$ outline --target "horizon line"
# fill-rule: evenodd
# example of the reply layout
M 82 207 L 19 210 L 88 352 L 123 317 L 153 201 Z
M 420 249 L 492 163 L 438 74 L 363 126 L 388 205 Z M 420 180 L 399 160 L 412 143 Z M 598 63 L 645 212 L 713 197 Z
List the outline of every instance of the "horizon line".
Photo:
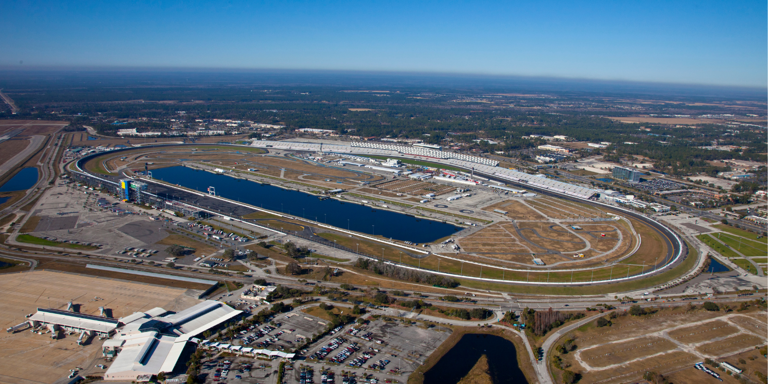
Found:
M 0 71 L 39 71 L 50 70 L 70 71 L 85 70 L 116 71 L 142 70 L 147 71 L 172 71 L 182 72 L 186 71 L 227 72 L 255 72 L 332 73 L 342 74 L 346 73 L 367 74 L 433 76 L 458 77 L 474 77 L 543 80 L 560 80 L 590 82 L 597 83 L 601 82 L 614 83 L 678 86 L 732 88 L 768 91 L 768 83 L 764 86 L 723 84 L 715 83 L 692 83 L 638 80 L 559 76 L 555 75 L 533 75 L 478 72 L 423 71 L 389 70 L 335 69 L 287 68 L 227 67 L 157 66 L 84 65 L 20 65 L 0 65 Z

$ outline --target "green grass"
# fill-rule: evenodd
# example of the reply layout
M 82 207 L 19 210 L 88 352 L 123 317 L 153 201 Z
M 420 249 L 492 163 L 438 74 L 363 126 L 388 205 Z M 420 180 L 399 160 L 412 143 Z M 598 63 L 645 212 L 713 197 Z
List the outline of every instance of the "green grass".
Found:
M 758 234 L 736 228 L 728 225 L 720 224 L 716 224 L 712 226 L 723 231 L 752 240 L 754 240 L 766 244 L 768 244 L 766 237 L 757 238 Z
M 735 250 L 746 256 L 764 256 L 768 255 L 767 245 L 766 244 L 740 238 L 736 236 L 721 233 L 712 235 L 718 238 Z
M 757 274 L 757 272 L 754 266 L 748 261 L 744 259 L 731 259 L 731 261 L 738 265 L 740 267 L 744 269 L 753 274 Z
M 768 263 L 768 258 L 762 257 L 764 258 L 752 258 L 750 259 L 756 263 Z
M 397 159 L 403 163 L 441 169 L 457 171 L 466 171 L 465 169 L 449 166 L 431 162 L 400 158 Z M 394 157 L 381 156 L 367 155 L 362 157 L 372 158 L 374 159 L 385 160 L 389 158 L 393 158 Z
M 696 237 L 703 242 L 722 255 L 729 258 L 736 258 L 741 257 L 729 248 L 721 244 L 708 234 L 703 234 Z
M 589 295 L 632 291 L 649 287 L 673 280 L 683 275 L 694 267 L 698 256 L 696 250 L 689 246 L 690 253 L 686 259 L 678 266 L 665 272 L 643 279 L 620 283 L 578 287 L 525 286 L 501 284 L 459 279 L 463 286 L 483 289 L 487 289 L 517 293 L 557 295 Z
M 78 244 L 74 244 L 54 241 L 52 241 L 26 234 L 22 234 L 17 237 L 17 241 L 24 243 L 46 246 L 58 247 L 76 249 L 87 250 L 91 250 L 98 249 L 98 247 Z

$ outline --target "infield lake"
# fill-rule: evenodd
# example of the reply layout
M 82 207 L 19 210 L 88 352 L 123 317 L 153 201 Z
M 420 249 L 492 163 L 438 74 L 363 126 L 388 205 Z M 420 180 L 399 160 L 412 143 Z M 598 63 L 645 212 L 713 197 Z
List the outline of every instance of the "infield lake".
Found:
M 340 228 L 389 238 L 417 243 L 431 242 L 456 233 L 463 228 L 451 224 L 425 219 L 390 211 L 332 199 L 321 200 L 317 196 L 301 192 L 281 188 L 180 166 L 152 170 L 153 178 L 203 192 L 210 186 L 214 186 L 218 196 L 245 203 L 254 206 L 308 219 Z

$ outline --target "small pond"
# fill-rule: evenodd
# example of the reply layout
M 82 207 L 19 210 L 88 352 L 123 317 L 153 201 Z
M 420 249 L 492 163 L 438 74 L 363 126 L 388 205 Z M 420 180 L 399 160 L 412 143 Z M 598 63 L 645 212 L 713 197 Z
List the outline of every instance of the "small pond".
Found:
M 21 170 L 13 177 L 8 181 L 1 186 L 0 187 L 0 192 L 16 191 L 29 189 L 37 183 L 38 179 L 38 169 L 34 167 L 29 167 Z
M 715 259 L 714 258 L 710 258 L 710 264 L 706 272 L 708 273 L 712 273 L 725 272 L 730 271 L 730 269 Z
M 441 358 L 436 365 L 424 374 L 424 384 L 449 384 L 456 383 L 467 375 L 483 354 L 488 358 L 489 371 L 494 384 L 528 383 L 517 362 L 516 349 L 512 342 L 501 337 L 492 335 L 476 334 L 465 334 L 458 343 Z

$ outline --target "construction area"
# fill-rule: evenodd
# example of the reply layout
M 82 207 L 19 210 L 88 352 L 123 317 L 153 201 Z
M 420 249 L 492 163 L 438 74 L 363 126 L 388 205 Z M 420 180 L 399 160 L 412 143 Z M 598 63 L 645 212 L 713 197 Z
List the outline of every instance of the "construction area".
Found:
M 695 368 L 695 364 L 706 361 L 727 362 L 735 367 L 740 367 L 741 374 L 752 380 L 757 380 L 760 372 L 766 374 L 765 357 L 757 353 L 756 348 L 766 346 L 766 312 L 750 310 L 734 312 L 703 310 L 694 306 L 673 308 L 665 308 L 642 315 L 633 316 L 625 312 L 616 316 L 606 314 L 607 324 L 599 327 L 595 321 L 562 336 L 558 342 L 570 342 L 578 346 L 573 351 L 565 353 L 554 352 L 556 357 L 550 360 L 571 371 L 580 373 L 584 382 L 597 383 L 622 383 L 637 380 L 646 372 L 651 371 L 665 375 L 674 382 L 707 383 L 719 382 L 715 377 Z M 709 366 L 728 382 L 739 383 L 734 371 L 727 375 L 725 370 Z M 556 372 L 563 372 L 558 369 L 552 369 Z

